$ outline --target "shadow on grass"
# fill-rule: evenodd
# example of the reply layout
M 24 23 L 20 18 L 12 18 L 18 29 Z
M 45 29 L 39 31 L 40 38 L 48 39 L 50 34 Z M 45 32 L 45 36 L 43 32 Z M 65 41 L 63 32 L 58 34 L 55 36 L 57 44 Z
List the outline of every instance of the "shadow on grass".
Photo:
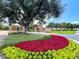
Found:
M 14 33 L 9 33 L 9 35 L 14 34 L 21 34 L 24 35 L 22 34 L 27 35 L 30 33 L 20 32 L 12 32 Z

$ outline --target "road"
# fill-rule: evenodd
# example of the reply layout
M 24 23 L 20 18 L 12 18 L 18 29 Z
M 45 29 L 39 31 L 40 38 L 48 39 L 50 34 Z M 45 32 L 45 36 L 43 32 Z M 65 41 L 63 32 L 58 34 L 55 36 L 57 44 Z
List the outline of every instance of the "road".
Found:
M 67 38 L 69 38 L 77 42 L 78 44 L 79 42 L 79 34 L 59 34 L 57 35 L 63 36 Z

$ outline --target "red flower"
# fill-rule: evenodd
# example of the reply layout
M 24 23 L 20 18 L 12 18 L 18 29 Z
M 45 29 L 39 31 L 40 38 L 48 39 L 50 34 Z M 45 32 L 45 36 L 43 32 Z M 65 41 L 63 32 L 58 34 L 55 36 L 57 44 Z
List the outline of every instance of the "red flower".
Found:
M 54 35 L 50 35 L 53 37 L 51 39 L 45 40 L 40 40 L 26 41 L 22 42 L 15 45 L 15 46 L 20 48 L 24 50 L 31 51 L 39 52 L 41 51 L 54 50 L 52 49 L 57 50 L 58 50 L 63 48 L 67 46 L 69 43 L 69 42 L 65 37 Z

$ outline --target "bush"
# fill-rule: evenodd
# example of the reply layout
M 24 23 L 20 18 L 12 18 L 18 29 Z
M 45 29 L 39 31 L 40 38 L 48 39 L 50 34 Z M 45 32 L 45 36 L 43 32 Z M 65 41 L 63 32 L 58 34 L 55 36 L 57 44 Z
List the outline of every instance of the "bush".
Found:
M 3 49 L 2 50 L 3 53 L 7 58 L 12 59 L 78 59 L 79 49 L 79 45 L 76 43 L 70 40 L 69 42 L 70 42 L 68 46 L 62 49 L 58 50 L 49 50 L 46 52 L 34 52 L 22 50 L 21 49 L 14 46 L 9 46 Z
M 0 30 L 9 30 L 9 26 L 4 26 L 4 24 L 0 22 Z
M 0 30 L 2 30 L 4 28 L 2 23 L 0 21 Z
M 42 38 L 40 38 L 44 40 L 45 39 L 50 39 L 52 37 L 50 35 L 46 35 Z
M 6 26 L 2 29 L 5 30 L 9 30 L 9 26 Z

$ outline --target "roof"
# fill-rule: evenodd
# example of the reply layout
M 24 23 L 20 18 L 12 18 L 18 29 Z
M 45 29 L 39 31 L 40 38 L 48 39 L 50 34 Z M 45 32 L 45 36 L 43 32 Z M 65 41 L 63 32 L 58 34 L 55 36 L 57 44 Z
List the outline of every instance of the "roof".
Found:
M 17 26 L 18 27 L 22 25 L 16 23 L 11 25 L 13 26 Z

